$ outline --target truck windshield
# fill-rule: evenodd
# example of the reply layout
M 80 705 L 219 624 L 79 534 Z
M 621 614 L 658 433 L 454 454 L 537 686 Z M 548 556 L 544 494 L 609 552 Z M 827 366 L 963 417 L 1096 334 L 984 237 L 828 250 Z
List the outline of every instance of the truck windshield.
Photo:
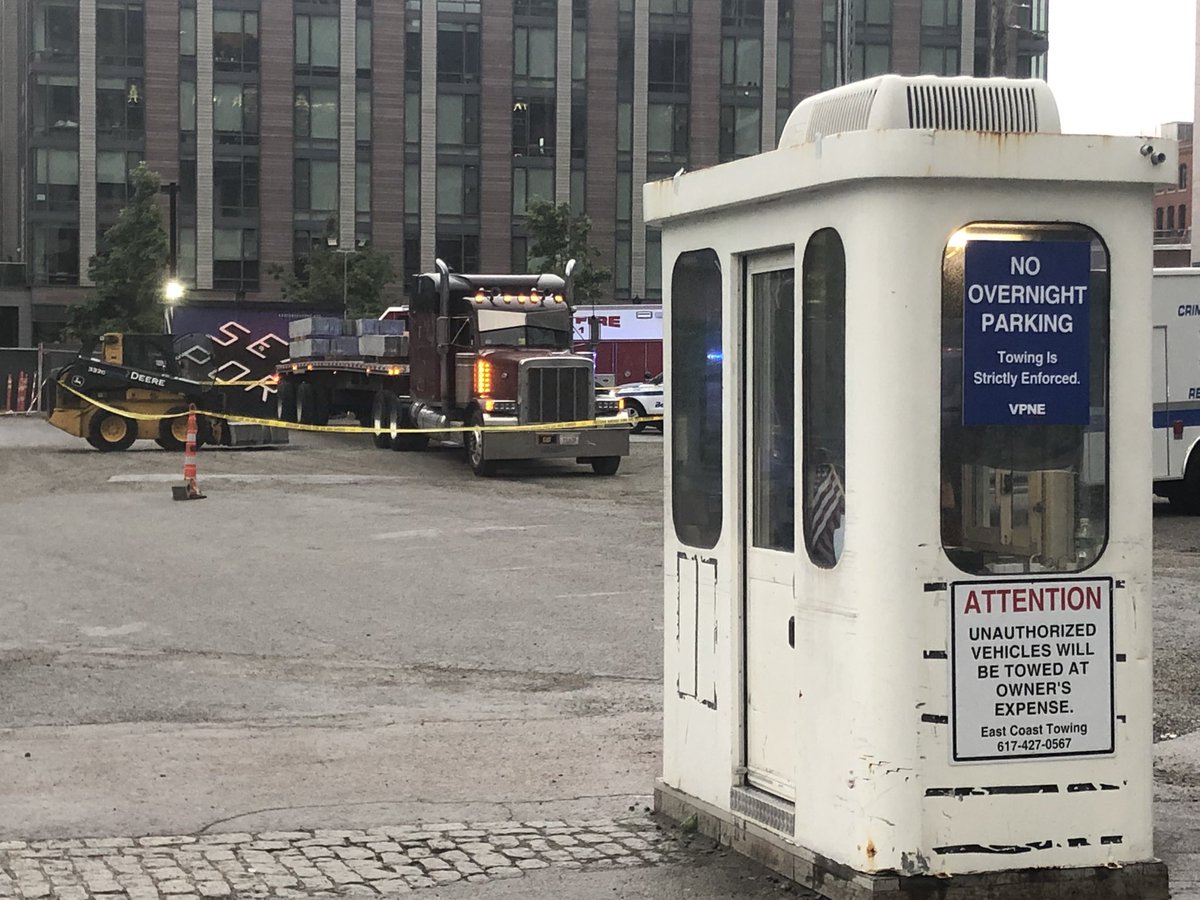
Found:
M 565 311 L 527 312 L 480 309 L 478 313 L 478 337 L 481 346 L 504 346 L 569 349 L 571 336 L 569 315 Z

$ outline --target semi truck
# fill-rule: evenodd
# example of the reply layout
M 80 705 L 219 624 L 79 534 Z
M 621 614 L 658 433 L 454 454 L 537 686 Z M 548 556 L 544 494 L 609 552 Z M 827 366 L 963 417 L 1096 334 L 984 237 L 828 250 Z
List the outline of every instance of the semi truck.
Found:
M 573 459 L 601 475 L 614 475 L 629 452 L 629 424 L 620 398 L 596 391 L 594 359 L 572 350 L 571 263 L 565 279 L 553 274 L 499 275 L 452 273 L 439 259 L 434 272 L 417 275 L 409 308 L 389 309 L 388 317 L 407 322 L 407 358 L 294 359 L 278 367 L 278 418 L 318 426 L 336 415 L 351 414 L 372 431 L 376 447 L 421 452 L 433 441 L 461 446 L 472 470 L 479 476 L 493 476 L 503 460 Z

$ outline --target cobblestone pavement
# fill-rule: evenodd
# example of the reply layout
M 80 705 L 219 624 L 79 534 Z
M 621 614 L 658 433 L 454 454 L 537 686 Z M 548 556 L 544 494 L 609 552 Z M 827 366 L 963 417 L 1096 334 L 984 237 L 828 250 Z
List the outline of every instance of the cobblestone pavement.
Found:
M 522 876 L 529 871 L 548 868 L 581 869 L 648 866 L 680 859 L 687 853 L 678 840 L 643 814 L 626 819 L 579 822 L 547 821 L 381 827 L 369 830 L 330 830 L 0 842 L 0 899 L 121 900 L 306 897 L 342 894 L 391 896 L 458 881 L 475 883 Z

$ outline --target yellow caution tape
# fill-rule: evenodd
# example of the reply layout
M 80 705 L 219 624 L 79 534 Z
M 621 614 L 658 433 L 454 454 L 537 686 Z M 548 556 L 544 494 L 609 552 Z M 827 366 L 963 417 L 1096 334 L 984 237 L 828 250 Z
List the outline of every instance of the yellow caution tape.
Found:
M 566 430 L 628 428 L 634 423 L 628 420 L 615 422 L 588 420 L 522 425 L 456 426 L 434 429 L 413 428 L 377 429 L 372 426 L 326 425 L 314 425 L 229 413 L 220 413 L 197 409 L 196 414 L 227 421 L 309 432 L 360 434 L 421 434 L 477 432 L 538 432 Z M 110 413 L 141 421 L 157 421 L 186 417 L 191 411 L 159 414 L 140 413 L 114 406 L 87 395 L 60 381 L 60 386 L 89 404 Z M 637 423 L 662 422 L 663 416 L 642 416 L 637 419 Z

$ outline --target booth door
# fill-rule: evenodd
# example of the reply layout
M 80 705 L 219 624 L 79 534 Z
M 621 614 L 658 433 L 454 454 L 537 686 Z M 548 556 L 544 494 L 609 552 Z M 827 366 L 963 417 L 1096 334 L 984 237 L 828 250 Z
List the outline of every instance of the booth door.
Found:
M 794 575 L 796 566 L 795 431 L 794 254 L 790 252 L 747 258 L 745 272 L 744 436 L 745 582 L 744 610 L 745 686 L 744 710 L 747 778 L 751 785 L 788 800 L 794 800 L 795 755 L 797 751 Z

